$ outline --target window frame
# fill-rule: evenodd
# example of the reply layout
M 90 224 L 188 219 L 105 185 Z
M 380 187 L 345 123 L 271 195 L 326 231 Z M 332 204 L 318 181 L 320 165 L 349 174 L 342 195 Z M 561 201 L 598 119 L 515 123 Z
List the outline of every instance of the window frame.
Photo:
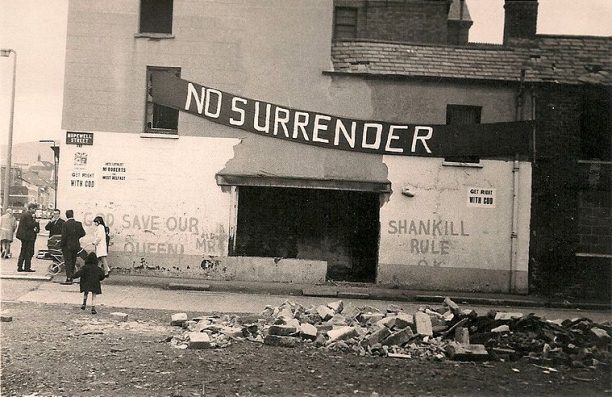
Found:
M 339 6 L 334 7 L 333 24 L 333 40 L 353 40 L 357 38 L 357 28 L 358 22 L 359 8 L 357 7 Z M 345 24 L 347 23 L 339 24 L 338 21 L 339 15 L 339 11 L 349 11 L 354 13 L 354 24 Z M 352 27 L 352 37 L 338 37 L 337 26 L 348 27 Z
M 168 66 L 146 65 L 145 98 L 144 132 L 147 135 L 154 134 L 168 136 L 178 136 L 178 130 L 180 119 L 180 113 L 178 109 L 173 109 L 171 110 L 176 111 L 176 128 L 173 129 L 169 128 L 162 128 L 154 127 L 155 109 L 156 106 L 167 109 L 171 109 L 167 107 L 153 103 L 150 93 L 151 86 L 150 85 L 150 76 L 152 71 L 159 71 L 174 72 L 177 77 L 181 77 L 181 67 Z M 151 113 L 151 118 L 149 121 L 149 108 Z M 151 126 L 148 125 L 150 121 Z
M 143 13 L 144 9 L 143 4 L 145 2 L 149 2 L 151 3 L 155 0 L 140 0 L 139 5 L 138 33 L 136 35 L 140 37 L 157 36 L 172 36 L 174 24 L 173 25 L 174 11 L 174 0 L 163 0 L 170 2 L 169 27 L 169 31 L 144 31 L 143 26 L 143 20 L 144 22 Z M 155 21 L 150 21 L 149 24 L 155 25 L 159 23 L 159 20 Z
M 482 116 L 482 106 L 475 105 L 455 104 L 446 104 L 446 125 L 459 125 L 480 124 Z M 444 157 L 444 165 L 456 165 L 472 167 L 478 167 L 481 165 L 479 156 L 453 156 L 449 157 Z M 474 112 L 474 123 L 460 123 L 454 122 L 454 124 L 450 118 L 453 111 L 456 112 L 461 111 L 469 111 Z

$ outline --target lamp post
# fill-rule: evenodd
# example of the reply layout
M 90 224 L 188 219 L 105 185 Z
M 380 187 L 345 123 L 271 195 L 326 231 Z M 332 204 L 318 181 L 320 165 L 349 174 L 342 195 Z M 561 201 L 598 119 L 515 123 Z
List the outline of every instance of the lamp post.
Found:
M 5 57 L 9 57 L 12 52 L 14 54 L 13 61 L 12 87 L 11 102 L 9 124 L 9 129 L 7 151 L 7 156 L 4 183 L 2 208 L 4 213 L 8 207 L 10 183 L 12 146 L 13 134 L 13 124 L 14 112 L 15 96 L 16 74 L 16 68 L 17 54 L 15 50 L 11 49 L 0 49 L 0 56 Z
M 39 140 L 39 142 L 44 143 L 52 143 L 51 149 L 53 150 L 54 154 L 54 176 L 53 180 L 54 186 L 54 204 L 53 202 L 54 207 L 52 208 L 56 208 L 58 207 L 57 202 L 57 192 L 58 178 L 57 171 L 58 173 L 59 151 L 59 146 L 57 145 L 55 140 Z

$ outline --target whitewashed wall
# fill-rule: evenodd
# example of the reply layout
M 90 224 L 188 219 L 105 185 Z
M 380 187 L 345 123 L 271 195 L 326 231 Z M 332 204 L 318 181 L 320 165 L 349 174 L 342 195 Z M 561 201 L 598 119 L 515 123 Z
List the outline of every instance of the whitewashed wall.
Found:
M 180 267 L 186 263 L 196 263 L 198 258 L 209 256 L 227 256 L 230 194 L 222 191 L 215 181 L 215 175 L 233 155 L 233 146 L 238 143 L 237 139 L 181 137 L 177 139 L 157 139 L 143 138 L 136 134 L 123 134 L 104 132 L 94 132 L 94 142 L 91 146 L 62 145 L 59 175 L 59 206 L 62 211 L 73 209 L 77 220 L 82 221 L 88 235 L 81 240 L 85 249 L 94 249 L 90 244 L 93 233 L 93 217 L 101 214 L 110 228 L 112 236 L 110 254 L 114 266 L 134 267 L 140 265 L 164 268 Z M 175 258 L 172 262 L 166 259 L 168 253 Z
M 517 188 L 518 212 L 516 227 L 517 235 L 517 255 L 514 265 L 511 264 L 511 242 L 513 211 L 513 161 L 481 161 L 482 167 L 456 167 L 443 165 L 443 159 L 404 158 L 385 156 L 384 161 L 388 167 L 393 193 L 381 209 L 381 232 L 377 283 L 392 284 L 419 289 L 444 289 L 519 292 L 527 292 L 528 253 L 529 247 L 529 222 L 531 199 L 531 164 L 521 161 Z M 402 194 L 403 189 L 414 197 Z

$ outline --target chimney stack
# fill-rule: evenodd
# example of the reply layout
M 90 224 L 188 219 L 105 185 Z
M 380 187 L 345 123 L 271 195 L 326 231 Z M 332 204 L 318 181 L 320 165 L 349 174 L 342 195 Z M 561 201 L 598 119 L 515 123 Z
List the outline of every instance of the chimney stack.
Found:
M 537 22 L 538 4 L 537 0 L 506 0 L 504 5 L 505 11 L 504 31 L 503 44 L 506 45 L 509 40 L 517 38 L 520 39 L 534 39 L 536 35 Z

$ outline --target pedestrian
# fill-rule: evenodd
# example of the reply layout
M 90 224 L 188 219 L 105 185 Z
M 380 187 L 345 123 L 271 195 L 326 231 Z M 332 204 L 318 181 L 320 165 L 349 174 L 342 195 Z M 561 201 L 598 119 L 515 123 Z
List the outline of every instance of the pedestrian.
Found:
M 80 309 L 85 311 L 89 292 L 91 292 L 92 296 L 91 303 L 91 314 L 97 314 L 95 307 L 95 300 L 96 296 L 102 293 L 100 281 L 104 279 L 103 271 L 99 268 L 96 253 L 90 252 L 85 259 L 85 265 L 72 275 L 73 278 L 80 278 L 80 290 L 83 294 L 83 303 Z
M 73 210 L 67 210 L 65 213 L 67 219 L 62 226 L 60 247 L 61 247 L 65 263 L 66 277 L 65 283 L 68 284 L 72 283 L 73 275 L 75 268 L 77 255 L 81 248 L 79 239 L 85 236 L 85 232 L 81 223 L 75 220 L 74 219 L 74 214 Z
M 5 214 L 0 217 L 0 236 L 1 258 L 6 259 L 12 257 L 11 250 L 10 250 L 13 239 L 17 225 L 12 209 L 8 208 L 5 212 Z
M 46 224 L 45 229 L 50 232 L 49 233 L 49 238 L 50 238 L 56 235 L 61 235 L 62 230 L 62 226 L 65 221 L 60 217 L 60 210 L 58 209 L 54 209 L 52 219 Z
M 96 216 L 93 221 L 95 227 L 93 244 L 95 248 L 95 252 L 102 269 L 103 269 L 105 277 L 108 277 L 110 272 L 110 267 L 107 260 L 108 252 L 109 234 L 109 230 L 101 216 Z
M 34 220 L 33 215 L 37 208 L 37 204 L 32 203 L 27 206 L 27 210 L 22 213 L 20 219 L 16 234 L 16 236 L 21 242 L 21 249 L 17 264 L 17 272 L 34 272 L 35 270 L 31 269 L 31 261 L 34 254 L 35 241 L 38 233 L 41 230 L 38 222 Z

